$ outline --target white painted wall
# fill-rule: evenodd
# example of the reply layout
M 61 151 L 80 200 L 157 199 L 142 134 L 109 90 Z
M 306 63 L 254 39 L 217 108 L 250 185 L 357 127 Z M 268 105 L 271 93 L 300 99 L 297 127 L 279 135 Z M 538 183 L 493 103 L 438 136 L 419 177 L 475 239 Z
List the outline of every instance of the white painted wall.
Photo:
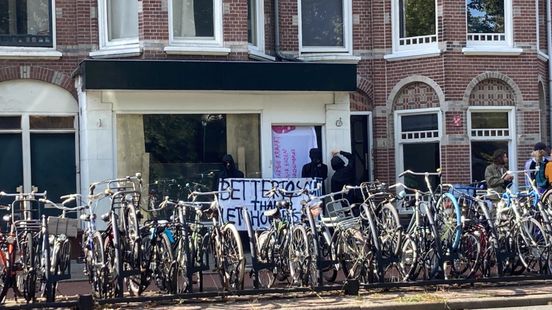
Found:
M 45 113 L 78 113 L 78 105 L 76 100 L 69 92 L 62 88 L 55 85 L 40 81 L 27 79 L 13 80 L 0 82 L 0 114 L 7 115 L 13 114 L 32 113 L 42 114 Z
M 164 91 L 88 91 L 79 95 L 81 106 L 81 148 L 82 152 L 81 161 L 83 192 L 91 182 L 117 176 L 116 168 L 115 114 L 185 114 L 222 113 L 226 114 L 237 113 L 260 113 L 261 129 L 261 166 L 263 177 L 272 177 L 272 125 L 290 124 L 295 125 L 323 125 L 323 142 L 322 149 L 329 164 L 331 148 L 337 148 L 350 151 L 350 126 L 349 93 L 317 92 L 214 92 Z M 340 126 L 335 125 L 338 118 L 344 123 Z

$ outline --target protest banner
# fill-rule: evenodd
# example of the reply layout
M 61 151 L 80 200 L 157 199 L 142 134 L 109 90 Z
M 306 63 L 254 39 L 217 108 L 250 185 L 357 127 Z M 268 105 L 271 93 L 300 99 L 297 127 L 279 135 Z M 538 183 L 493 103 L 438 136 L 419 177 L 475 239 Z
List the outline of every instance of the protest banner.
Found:
M 264 211 L 274 209 L 276 202 L 283 199 L 282 195 L 276 195 L 272 198 L 266 197 L 267 192 L 276 187 L 289 191 L 296 191 L 302 189 L 318 189 L 320 181 L 315 179 L 307 178 L 277 179 L 255 179 L 225 179 L 220 181 L 219 190 L 224 191 L 232 187 L 232 192 L 223 193 L 219 195 L 219 201 L 222 211 L 222 217 L 224 222 L 233 222 L 239 230 L 247 230 L 243 218 L 242 208 L 246 208 L 249 212 L 252 224 L 254 230 L 265 229 L 270 225 L 269 220 L 264 214 Z M 293 215 L 295 220 L 300 220 L 301 210 L 300 200 L 308 200 L 307 196 L 292 198 L 293 210 Z M 319 191 L 316 195 L 320 195 Z
M 276 178 L 294 178 L 301 177 L 301 172 L 303 165 L 310 162 L 309 153 L 309 149 L 317 147 L 316 133 L 314 127 L 278 126 L 272 126 L 273 166 L 273 176 Z

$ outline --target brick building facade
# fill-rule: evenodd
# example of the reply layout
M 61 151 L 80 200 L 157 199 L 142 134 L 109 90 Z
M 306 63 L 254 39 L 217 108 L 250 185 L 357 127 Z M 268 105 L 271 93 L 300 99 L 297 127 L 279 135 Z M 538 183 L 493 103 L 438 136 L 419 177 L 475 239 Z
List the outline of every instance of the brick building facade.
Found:
M 4 117 L 20 117 L 22 126 L 1 126 L 0 134 L 22 133 L 22 137 L 6 141 L 21 149 L 22 170 L 10 169 L 13 158 L 0 164 L 1 168 L 24 176 L 14 181 L 0 181 L 2 187 L 37 185 L 34 158 L 23 151 L 37 142 L 34 133 L 71 134 L 75 135 L 75 184 L 66 186 L 84 189 L 88 182 L 137 169 L 144 169 L 145 151 L 128 167 L 121 163 L 129 159 L 121 150 L 134 151 L 135 145 L 123 145 L 121 136 L 135 130 L 131 115 L 170 114 L 198 114 L 207 103 L 206 113 L 233 114 L 237 108 L 247 122 L 260 123 L 253 150 L 245 148 L 245 154 L 256 154 L 254 160 L 244 156 L 244 147 L 226 141 L 226 151 L 240 152 L 240 165 L 253 161 L 250 176 L 271 176 L 271 147 L 270 126 L 274 124 L 315 125 L 325 155 L 334 147 L 353 150 L 358 157 L 359 179 L 377 179 L 393 182 L 401 169 L 426 170 L 442 167 L 446 183 L 465 183 L 479 178 L 490 153 L 499 147 L 509 149 L 512 167 L 521 168 L 536 141 L 550 142 L 549 80 L 546 17 L 547 1 L 509 0 L 495 1 L 501 10 L 494 11 L 473 1 L 443 1 L 420 1 L 425 15 L 416 16 L 420 10 L 412 0 L 367 1 L 351 0 L 211 0 L 206 7 L 194 0 L 136 0 L 121 2 L 106 0 L 40 0 L 38 8 L 23 0 L 0 0 L 0 24 L 0 84 L 8 95 L 0 93 L 0 111 Z M 329 86 L 313 91 L 307 86 L 279 90 L 264 86 L 255 91 L 245 85 L 233 90 L 185 88 L 164 90 L 147 84 L 140 89 L 87 88 L 83 61 L 95 59 L 130 60 L 152 63 L 165 60 L 279 63 L 331 63 L 356 65 L 356 92 Z M 50 99 L 38 96 L 45 83 L 61 88 L 44 93 L 70 94 L 74 100 L 66 99 L 52 115 L 62 117 L 73 116 L 75 127 L 58 128 L 50 123 L 44 128 L 33 128 L 33 114 L 48 116 Z M 32 88 L 42 108 L 22 104 L 19 109 L 7 99 L 21 97 L 10 84 L 22 82 L 22 91 Z M 164 79 L 161 72 L 141 72 L 152 79 Z M 181 79 L 193 79 L 193 72 L 183 72 Z M 275 104 L 289 110 L 269 112 Z M 315 78 L 306 69 L 301 78 Z M 233 107 L 225 106 L 225 100 L 237 103 Z M 226 134 L 234 129 L 228 120 Z M 132 128 L 125 133 L 123 123 Z M 109 172 L 99 172 L 107 164 Z M 251 141 L 244 132 L 243 141 Z M 150 102 L 141 102 L 142 98 L 150 98 Z

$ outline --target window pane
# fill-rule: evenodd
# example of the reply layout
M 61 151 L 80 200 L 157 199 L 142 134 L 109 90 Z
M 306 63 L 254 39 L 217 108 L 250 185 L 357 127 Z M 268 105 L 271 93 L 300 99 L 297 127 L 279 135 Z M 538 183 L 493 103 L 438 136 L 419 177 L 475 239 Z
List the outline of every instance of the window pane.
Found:
M 76 192 L 76 170 L 75 147 L 75 133 L 53 134 L 47 134 L 37 133 L 31 135 L 31 179 L 32 185 L 37 187 L 40 192 L 47 190 L 49 199 L 55 202 L 59 201 L 60 196 Z M 52 214 L 47 212 L 45 214 Z
M 15 193 L 17 187 L 23 185 L 23 173 L 22 150 L 22 143 L 21 134 L 0 134 L 0 145 L 2 149 L 0 153 L 0 169 L 2 176 L 0 179 L 0 190 L 11 193 Z M 3 199 L 0 203 L 5 203 Z
M 404 170 L 411 170 L 415 172 L 436 172 L 437 168 L 440 168 L 440 158 L 439 143 L 417 143 L 413 144 L 403 144 Z M 428 189 L 423 176 L 416 176 L 408 175 L 404 177 L 405 186 L 406 185 L 413 188 L 421 189 L 425 191 Z M 440 182 L 436 176 L 430 176 L 430 182 L 433 188 Z
M 107 0 L 108 41 L 120 39 L 131 39 L 138 38 L 138 1 L 118 0 Z
M 50 14 L 50 0 L 0 0 L 0 45 L 25 46 L 52 47 Z
M 175 38 L 212 37 L 214 37 L 214 0 L 172 0 L 173 32 Z
M 471 144 L 472 180 L 473 182 L 486 180 L 484 175 L 486 167 L 492 162 L 492 155 L 494 151 L 499 149 L 508 150 L 508 142 L 504 141 L 486 141 L 482 142 L 472 142 Z
M 436 27 L 435 23 L 436 19 L 435 2 L 434 0 L 399 0 L 400 28 L 400 38 L 410 37 L 432 35 L 436 35 Z
M 72 116 L 63 117 L 41 116 L 30 116 L 30 129 L 74 129 L 74 117 Z
M 410 115 L 401 117 L 401 126 L 402 132 L 414 131 L 437 130 L 438 128 L 438 119 L 437 114 L 427 114 L 423 115 Z
M 150 154 L 150 180 L 171 179 L 185 178 L 203 184 L 209 189 L 214 188 L 214 174 L 209 172 L 220 170 L 221 166 L 220 162 L 226 151 L 226 116 L 219 114 L 199 114 L 195 115 L 143 115 L 146 152 Z
M 4 117 L 0 117 L 0 129 L 21 129 L 21 117 L 19 116 L 2 116 Z
M 502 128 L 508 128 L 508 112 L 481 112 L 473 113 L 472 111 L 471 116 L 472 129 L 479 129 Z
M 468 33 L 504 33 L 504 0 L 466 0 L 467 12 Z
M 257 46 L 257 8 L 256 0 L 248 0 L 248 42 L 255 46 Z
M 302 38 L 303 46 L 344 46 L 343 31 L 343 5 L 342 0 L 302 0 L 301 4 Z

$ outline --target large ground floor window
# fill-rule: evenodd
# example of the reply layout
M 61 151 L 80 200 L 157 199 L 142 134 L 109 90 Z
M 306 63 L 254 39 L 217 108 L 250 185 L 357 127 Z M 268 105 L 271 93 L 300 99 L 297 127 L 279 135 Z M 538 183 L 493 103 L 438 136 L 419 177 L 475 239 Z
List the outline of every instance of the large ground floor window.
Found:
M 160 197 L 168 195 L 172 198 L 183 198 L 190 189 L 208 191 L 217 188 L 218 178 L 223 167 L 222 160 L 224 155 L 228 154 L 232 156 L 238 168 L 248 177 L 261 177 L 260 168 L 260 114 L 155 114 L 133 115 L 118 115 L 118 170 L 130 170 L 119 173 L 132 173 L 131 169 L 141 169 L 145 172 L 150 192 Z

